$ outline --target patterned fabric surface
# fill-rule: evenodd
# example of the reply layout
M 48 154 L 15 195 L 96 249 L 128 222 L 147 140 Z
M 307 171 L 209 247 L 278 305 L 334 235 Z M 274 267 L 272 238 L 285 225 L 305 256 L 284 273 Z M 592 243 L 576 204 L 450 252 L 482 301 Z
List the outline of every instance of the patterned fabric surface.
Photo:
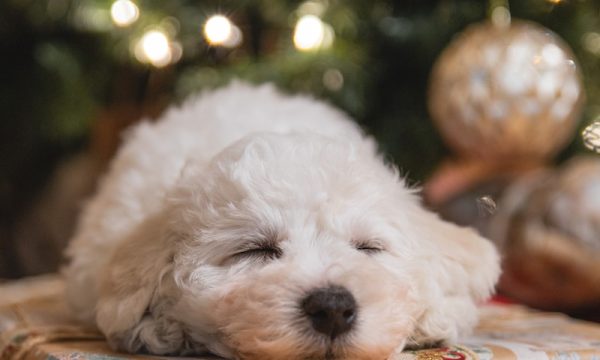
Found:
M 166 357 L 121 354 L 110 350 L 97 331 L 80 325 L 70 317 L 63 298 L 64 285 L 58 276 L 43 276 L 0 285 L 0 360 L 110 360 L 133 359 L 171 359 Z M 489 360 L 493 359 L 506 360 L 600 360 L 600 325 L 577 321 L 560 314 L 536 312 L 519 306 L 509 305 L 488 305 L 481 308 L 481 321 L 474 334 L 454 345 L 441 348 L 402 352 L 392 360 Z M 207 356 L 194 358 L 204 360 L 217 359 L 214 357 Z

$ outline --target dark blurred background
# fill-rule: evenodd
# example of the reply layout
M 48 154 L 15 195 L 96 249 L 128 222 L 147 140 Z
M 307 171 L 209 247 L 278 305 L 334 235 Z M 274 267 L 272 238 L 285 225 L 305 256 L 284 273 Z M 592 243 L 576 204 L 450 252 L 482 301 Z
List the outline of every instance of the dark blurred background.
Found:
M 480 211 L 494 213 L 499 198 L 515 171 L 478 170 L 481 175 L 452 191 L 442 185 L 455 178 L 466 179 L 478 165 L 455 166 L 457 158 L 439 135 L 427 107 L 431 70 L 443 49 L 469 25 L 490 19 L 497 8 L 509 10 L 512 19 L 527 19 L 555 32 L 571 48 L 577 60 L 586 99 L 584 107 L 572 111 L 575 127 L 568 130 L 569 143 L 535 164 L 551 168 L 586 151 L 579 133 L 600 115 L 600 2 L 596 0 L 521 0 L 517 1 L 443 0 L 310 0 L 305 2 L 282 0 L 233 1 L 149 0 L 1 0 L 0 5 L 0 263 L 0 278 L 13 278 L 56 270 L 61 262 L 61 251 L 73 230 L 78 212 L 119 145 L 121 131 L 142 118 L 156 119 L 167 106 L 180 101 L 192 93 L 222 85 L 237 77 L 253 82 L 271 81 L 289 92 L 309 92 L 342 108 L 378 139 L 383 153 L 401 169 L 411 183 L 432 188 L 428 204 L 448 218 L 471 225 L 488 219 Z M 442 169 L 453 168 L 450 176 Z

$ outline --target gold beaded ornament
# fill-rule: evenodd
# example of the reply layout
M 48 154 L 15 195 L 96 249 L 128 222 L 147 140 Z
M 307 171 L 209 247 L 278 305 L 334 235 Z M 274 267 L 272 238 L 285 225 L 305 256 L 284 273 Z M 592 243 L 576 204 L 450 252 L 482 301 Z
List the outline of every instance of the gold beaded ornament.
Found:
M 537 160 L 551 157 L 563 148 L 573 137 L 584 100 L 584 93 L 578 65 L 572 51 L 559 37 L 549 30 L 535 23 L 522 21 L 513 21 L 509 26 L 498 26 L 490 22 L 478 23 L 469 27 L 443 51 L 432 70 L 429 93 L 429 109 L 436 126 L 447 143 L 463 157 L 491 160 Z
M 597 153 L 600 153 L 600 121 L 596 121 L 586 127 L 582 133 L 583 141 L 585 146 L 589 149 Z

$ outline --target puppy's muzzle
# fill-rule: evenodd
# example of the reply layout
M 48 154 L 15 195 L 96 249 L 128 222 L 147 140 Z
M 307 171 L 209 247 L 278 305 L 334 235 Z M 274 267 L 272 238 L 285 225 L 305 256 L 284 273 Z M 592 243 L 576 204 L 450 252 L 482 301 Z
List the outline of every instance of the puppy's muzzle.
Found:
M 301 304 L 302 309 L 304 313 L 311 321 L 312 326 L 316 331 L 328 336 L 333 340 L 338 336 L 349 331 L 353 326 L 355 322 L 357 311 L 357 307 L 356 302 L 352 294 L 346 288 L 339 286 L 330 286 L 328 287 L 315 289 L 304 298 Z

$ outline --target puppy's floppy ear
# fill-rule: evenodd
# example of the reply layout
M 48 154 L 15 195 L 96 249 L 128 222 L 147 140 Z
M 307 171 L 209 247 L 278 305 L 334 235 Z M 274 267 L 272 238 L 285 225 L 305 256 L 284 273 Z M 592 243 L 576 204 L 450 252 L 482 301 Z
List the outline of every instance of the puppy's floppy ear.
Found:
M 172 288 L 166 293 L 164 287 L 171 287 L 172 281 L 167 278 L 171 272 L 172 244 L 166 231 L 164 216 L 158 214 L 137 226 L 116 250 L 100 280 L 100 294 L 96 311 L 97 324 L 113 347 L 131 352 L 145 351 L 157 354 L 173 353 L 181 349 L 184 336 L 179 324 L 168 318 L 165 313 L 172 300 L 161 294 L 173 292 Z
M 425 305 L 424 313 L 416 321 L 416 330 L 410 342 L 411 345 L 419 345 L 456 340 L 457 336 L 468 332 L 477 320 L 477 304 L 490 297 L 500 273 L 499 257 L 495 247 L 490 241 L 480 236 L 472 229 L 458 226 L 442 220 L 436 215 L 418 206 L 409 215 L 409 220 L 412 225 L 422 249 L 422 273 L 419 293 L 421 297 L 420 301 Z

